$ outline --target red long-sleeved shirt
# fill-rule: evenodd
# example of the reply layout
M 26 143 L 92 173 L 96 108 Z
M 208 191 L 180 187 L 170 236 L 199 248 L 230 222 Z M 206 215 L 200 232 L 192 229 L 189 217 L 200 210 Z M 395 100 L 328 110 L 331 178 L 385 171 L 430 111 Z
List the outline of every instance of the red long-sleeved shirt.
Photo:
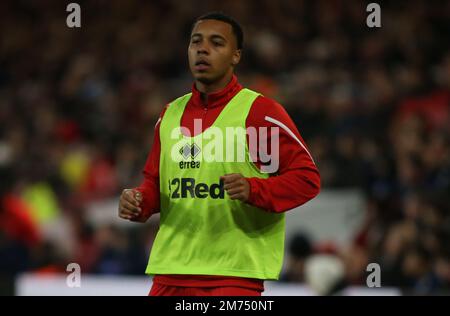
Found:
M 318 170 L 307 148 L 294 123 L 281 105 L 266 97 L 260 95 L 253 103 L 246 121 L 246 127 L 266 127 L 278 127 L 279 147 L 279 166 L 277 174 L 266 179 L 254 178 L 246 178 L 250 185 L 250 193 L 248 203 L 269 212 L 284 212 L 306 203 L 317 195 L 320 189 L 320 178 Z M 201 94 L 193 84 L 192 96 L 186 107 L 181 120 L 181 125 L 187 128 L 193 133 L 194 127 L 194 119 L 202 119 L 202 131 L 211 126 L 225 106 L 243 87 L 238 83 L 237 77 L 233 76 L 232 80 L 223 90 L 208 95 L 206 102 L 202 101 Z M 159 172 L 160 150 L 159 123 L 165 112 L 165 107 L 155 127 L 154 140 L 144 168 L 144 180 L 137 190 L 143 194 L 142 213 L 136 221 L 144 222 L 153 214 L 159 212 L 160 205 Z M 156 275 L 153 281 L 163 284 L 177 286 L 211 287 L 216 286 L 238 286 L 263 290 L 263 281 L 236 277 L 206 276 L 178 275 Z M 252 157 L 257 157 L 256 165 L 260 168 L 261 164 L 256 153 L 251 153 Z M 268 132 L 267 143 L 269 149 L 271 136 Z

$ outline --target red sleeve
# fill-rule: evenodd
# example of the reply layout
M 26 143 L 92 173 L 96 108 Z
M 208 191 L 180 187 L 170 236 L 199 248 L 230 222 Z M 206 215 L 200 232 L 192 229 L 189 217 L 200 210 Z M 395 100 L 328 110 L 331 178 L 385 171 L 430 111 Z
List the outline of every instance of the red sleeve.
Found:
M 153 144 L 147 158 L 143 171 L 144 179 L 140 186 L 135 188 L 134 189 L 142 193 L 143 200 L 141 206 L 142 211 L 141 215 L 132 221 L 145 222 L 152 215 L 159 212 L 160 208 L 160 199 L 159 176 L 160 148 L 161 150 L 160 141 L 160 122 L 167 108 L 167 104 L 155 125 Z
M 247 127 L 277 127 L 271 135 L 278 134 L 279 140 L 279 165 L 278 172 L 266 179 L 256 178 L 248 178 L 250 186 L 250 194 L 248 203 L 263 209 L 273 212 L 283 212 L 299 206 L 314 198 L 320 192 L 320 175 L 307 147 L 298 130 L 286 111 L 281 105 L 266 97 L 260 96 L 254 102 L 246 122 Z M 267 146 L 270 148 L 271 133 L 268 133 L 267 140 Z M 258 155 L 256 165 L 261 169 L 261 163 Z M 259 154 L 260 151 L 259 144 L 256 149 Z M 255 153 L 251 153 L 253 158 Z

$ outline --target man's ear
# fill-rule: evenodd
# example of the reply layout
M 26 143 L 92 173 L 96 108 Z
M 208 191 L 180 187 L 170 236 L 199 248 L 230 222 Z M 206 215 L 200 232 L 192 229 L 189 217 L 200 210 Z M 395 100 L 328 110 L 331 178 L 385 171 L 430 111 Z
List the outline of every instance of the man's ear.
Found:
M 232 61 L 232 65 L 235 66 L 240 62 L 241 56 L 241 50 L 236 50 L 234 54 L 233 53 Z

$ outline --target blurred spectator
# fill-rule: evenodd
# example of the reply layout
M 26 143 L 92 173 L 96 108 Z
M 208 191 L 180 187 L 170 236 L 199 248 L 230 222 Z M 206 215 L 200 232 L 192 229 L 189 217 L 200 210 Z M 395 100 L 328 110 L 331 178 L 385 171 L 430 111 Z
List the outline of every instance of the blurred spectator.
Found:
M 343 263 L 339 256 L 322 254 L 318 254 L 310 257 L 306 262 L 305 270 L 306 284 L 318 295 L 336 295 L 347 286 L 345 279 L 345 268 Z
M 313 254 L 312 244 L 309 238 L 305 234 L 301 233 L 296 233 L 290 241 L 288 251 L 288 259 L 286 267 L 283 274 L 281 276 L 279 281 L 288 282 L 305 282 L 304 271 L 305 267 L 305 263 L 308 257 Z

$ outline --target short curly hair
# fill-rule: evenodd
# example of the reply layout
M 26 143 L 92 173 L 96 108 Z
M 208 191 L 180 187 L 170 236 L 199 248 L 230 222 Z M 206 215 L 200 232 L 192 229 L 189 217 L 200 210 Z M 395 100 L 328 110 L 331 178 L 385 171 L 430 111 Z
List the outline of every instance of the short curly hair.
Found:
M 238 50 L 243 48 L 244 40 L 244 36 L 242 28 L 240 24 L 233 18 L 221 12 L 209 12 L 197 18 L 192 25 L 191 29 L 191 33 L 196 23 L 203 20 L 216 20 L 224 22 L 230 24 L 232 28 L 233 33 L 235 36 L 237 42 L 237 46 Z

